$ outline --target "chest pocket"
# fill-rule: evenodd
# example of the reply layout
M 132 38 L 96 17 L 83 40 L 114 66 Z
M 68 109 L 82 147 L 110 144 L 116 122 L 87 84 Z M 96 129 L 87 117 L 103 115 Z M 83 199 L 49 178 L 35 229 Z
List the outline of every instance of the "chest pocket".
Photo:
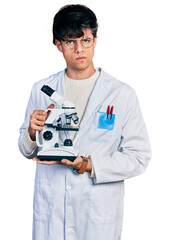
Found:
M 109 141 L 109 140 L 113 139 L 113 135 L 115 134 L 115 121 L 116 117 L 114 113 L 112 116 L 112 118 L 108 117 L 107 119 L 107 113 L 101 112 L 102 111 L 98 111 L 94 113 L 92 117 L 92 121 L 90 134 L 90 138 L 96 141 L 101 141 L 101 140 L 105 141 Z
M 115 114 L 110 115 L 110 114 L 108 115 L 107 113 L 103 112 L 97 112 L 99 113 L 98 118 L 98 128 L 110 130 L 113 130 L 114 126 L 115 116 Z

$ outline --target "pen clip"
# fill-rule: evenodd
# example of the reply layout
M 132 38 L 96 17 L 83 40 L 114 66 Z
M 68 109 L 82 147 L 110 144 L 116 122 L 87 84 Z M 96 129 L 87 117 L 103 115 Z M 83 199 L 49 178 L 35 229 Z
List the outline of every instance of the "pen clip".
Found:
M 111 117 L 110 115 L 110 120 L 112 118 L 113 110 L 113 106 L 112 106 L 110 111 Z
M 108 105 L 107 110 L 107 120 L 110 112 L 110 105 Z

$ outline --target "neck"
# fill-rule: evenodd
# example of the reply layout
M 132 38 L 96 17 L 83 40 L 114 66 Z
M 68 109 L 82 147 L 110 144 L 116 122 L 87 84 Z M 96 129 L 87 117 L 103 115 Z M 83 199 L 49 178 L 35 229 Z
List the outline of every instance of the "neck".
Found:
M 72 79 L 79 80 L 87 79 L 92 76 L 95 72 L 95 69 L 93 63 L 92 65 L 85 69 L 76 69 L 70 68 L 68 65 L 67 68 L 67 72 L 66 72 L 68 77 Z

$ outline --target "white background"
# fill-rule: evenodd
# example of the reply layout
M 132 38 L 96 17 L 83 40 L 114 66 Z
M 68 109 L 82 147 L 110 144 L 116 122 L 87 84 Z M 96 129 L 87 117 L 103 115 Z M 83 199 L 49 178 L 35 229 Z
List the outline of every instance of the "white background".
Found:
M 170 207 L 170 196 L 169 192 L 170 178 L 169 136 L 170 132 L 170 119 L 169 115 L 170 93 L 169 83 L 170 79 L 170 10 L 168 0 L 145 0 L 139 1 L 133 0 L 77 1 L 33 0 L 25 1 L 17 0 L 13 1 L 7 0 L 0 5 L 0 31 L 1 35 L 0 39 L 1 77 L 0 89 L 1 119 L 1 152 L 0 175 L 0 239 L 7 240 L 11 239 L 24 240 L 31 240 L 33 190 L 35 165 L 33 161 L 25 159 L 18 150 L 17 141 L 19 134 L 19 128 L 23 121 L 26 106 L 33 83 L 65 68 L 65 63 L 61 55 L 52 43 L 52 24 L 55 13 L 64 5 L 70 3 L 82 3 L 91 8 L 97 15 L 99 24 L 98 43 L 94 60 L 95 66 L 99 66 L 118 79 L 127 83 L 133 87 L 137 93 L 150 138 L 153 154 L 152 160 L 147 170 L 143 175 L 127 180 L 126 184 L 124 221 L 122 240 L 135 240 L 170 239 L 169 225 Z

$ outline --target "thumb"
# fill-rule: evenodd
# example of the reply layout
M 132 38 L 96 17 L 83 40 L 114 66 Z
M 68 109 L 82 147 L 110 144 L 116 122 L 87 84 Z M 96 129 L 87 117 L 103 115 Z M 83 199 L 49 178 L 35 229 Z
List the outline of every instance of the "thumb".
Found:
M 47 108 L 48 109 L 54 108 L 54 104 L 50 104 Z M 50 113 L 50 110 L 48 111 L 47 112 L 47 119 Z
M 47 109 L 52 108 L 54 108 L 54 104 L 50 104 L 47 108 Z

